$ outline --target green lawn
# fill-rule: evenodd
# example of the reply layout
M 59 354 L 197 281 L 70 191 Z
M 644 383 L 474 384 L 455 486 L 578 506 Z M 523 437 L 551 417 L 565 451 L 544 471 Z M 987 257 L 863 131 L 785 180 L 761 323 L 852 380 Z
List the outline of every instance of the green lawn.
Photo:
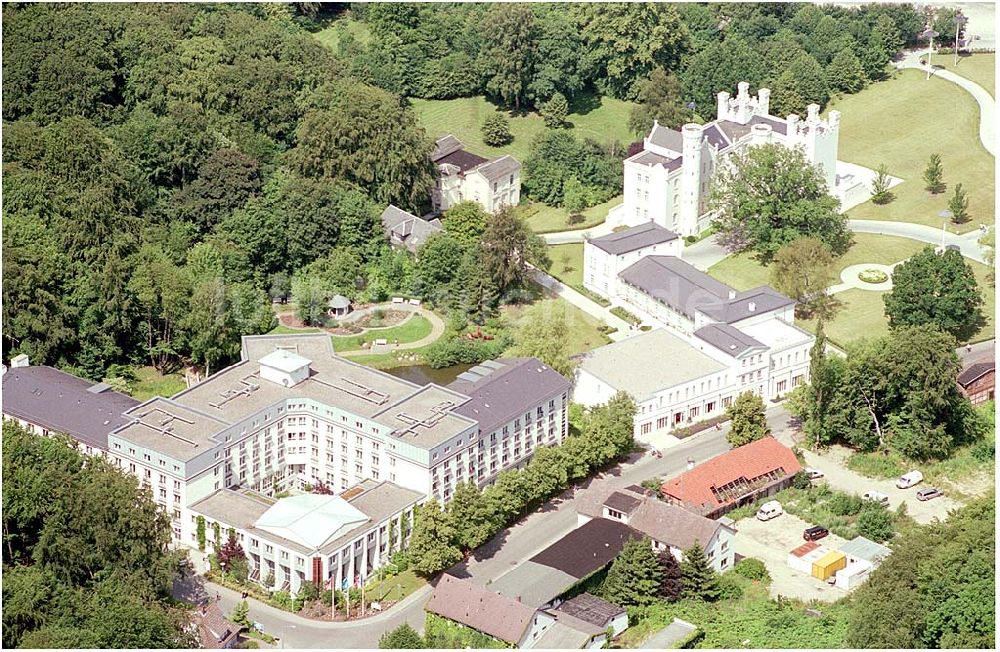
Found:
M 387 577 L 382 580 L 374 580 L 367 585 L 368 589 L 375 592 L 373 600 L 380 601 L 388 599 L 396 602 L 403 599 L 427 584 L 427 580 L 417 575 L 411 568 L 396 575 Z
M 299 334 L 306 333 L 313 333 L 320 332 L 320 329 L 316 328 L 290 328 L 279 323 L 275 328 L 268 332 L 269 335 Z
M 136 369 L 138 380 L 133 387 L 132 396 L 138 400 L 143 401 L 156 396 L 169 397 L 187 388 L 182 373 L 176 372 L 161 376 L 157 370 L 149 365 Z
M 903 238 L 873 234 L 855 233 L 854 244 L 848 252 L 835 261 L 833 285 L 840 283 L 840 271 L 852 265 L 866 263 L 891 264 L 907 259 L 928 245 L 914 240 Z M 750 254 L 740 254 L 728 257 L 710 268 L 709 274 L 741 291 L 771 283 L 769 268 L 763 266 L 751 258 Z
M 878 337 L 888 333 L 888 326 L 884 311 L 883 292 L 855 289 L 851 289 L 834 295 L 844 304 L 833 319 L 824 324 L 824 331 L 828 339 L 838 346 L 842 347 L 853 340 Z M 796 319 L 796 325 L 814 333 L 816 329 L 816 319 L 802 320 Z
M 928 81 L 919 70 L 903 70 L 893 79 L 875 84 L 859 93 L 840 98 L 828 107 L 842 112 L 838 158 L 874 169 L 884 162 L 890 174 L 905 181 L 894 189 L 896 200 L 881 207 L 868 202 L 849 210 L 849 216 L 856 219 L 886 220 L 914 222 L 940 228 L 942 223 L 937 214 L 946 208 L 954 185 L 961 182 L 969 194 L 971 221 L 961 226 L 949 225 L 951 231 L 966 232 L 976 229 L 980 223 L 994 223 L 995 161 L 982 146 L 979 137 L 979 109 L 971 95 L 951 82 L 933 78 Z M 941 155 L 948 191 L 931 196 L 923 188 L 922 174 L 929 157 L 933 152 Z
M 431 138 L 438 138 L 451 132 L 465 144 L 468 150 L 481 155 L 493 157 L 509 153 L 522 163 L 526 160 L 532 140 L 545 129 L 543 121 L 537 113 L 509 117 L 511 134 L 515 137 L 511 144 L 501 147 L 490 147 L 482 141 L 480 129 L 485 118 L 496 111 L 497 107 L 481 96 L 448 100 L 429 100 L 414 98 L 411 101 L 418 118 Z M 611 98 L 599 98 L 595 107 L 586 107 L 586 113 L 572 113 L 566 118 L 570 128 L 578 138 L 590 137 L 605 143 L 617 140 L 625 145 L 636 138 L 628 132 L 627 121 L 632 104 Z
M 584 243 L 573 243 L 558 245 L 550 245 L 547 250 L 552 263 L 549 273 L 568 286 L 579 288 L 583 286 L 584 248 Z
M 612 340 L 596 329 L 603 323 L 559 297 L 550 297 L 534 302 L 552 305 L 561 304 L 565 311 L 567 323 L 569 330 L 567 347 L 569 355 L 575 355 L 608 343 Z M 501 308 L 502 313 L 512 327 L 516 329 L 524 319 L 524 313 L 528 306 L 524 305 L 509 305 Z
M 934 55 L 931 63 L 936 67 L 941 67 L 954 72 L 982 86 L 995 97 L 995 86 L 996 58 L 995 53 L 975 53 L 970 56 L 960 56 L 958 65 L 954 66 L 954 55 Z
M 385 339 L 391 342 L 408 343 L 417 341 L 429 335 L 432 329 L 431 321 L 421 315 L 413 315 L 404 323 L 394 327 L 369 331 L 353 336 L 332 336 L 334 350 L 338 352 L 363 349 L 362 344 L 366 342 L 371 342 L 377 339 Z
M 351 35 L 356 41 L 362 44 L 368 44 L 371 40 L 372 36 L 368 27 L 365 23 L 349 17 L 345 17 L 337 20 L 326 28 L 313 34 L 313 35 L 320 43 L 329 48 L 336 53 L 339 49 L 339 45 L 342 35 L 346 33 Z
M 572 224 L 568 223 L 569 215 L 565 208 L 549 206 L 539 202 L 522 203 L 519 209 L 520 214 L 535 233 L 550 233 L 562 231 L 584 229 L 596 226 L 604 222 L 610 209 L 621 203 L 623 198 L 619 195 L 604 203 L 586 209 L 583 213 L 583 221 Z

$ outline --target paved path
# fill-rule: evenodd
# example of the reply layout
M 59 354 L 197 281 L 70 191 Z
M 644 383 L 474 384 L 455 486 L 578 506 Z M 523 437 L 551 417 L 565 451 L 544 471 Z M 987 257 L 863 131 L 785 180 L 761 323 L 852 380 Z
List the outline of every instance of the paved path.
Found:
M 609 234 L 613 232 L 613 227 L 610 220 L 606 220 L 598 225 L 584 229 L 544 234 L 541 236 L 548 245 L 558 244 L 565 244 L 581 242 L 589 238 L 594 238 Z
M 960 347 L 956 350 L 964 365 L 968 365 L 976 362 L 987 360 L 995 360 L 995 338 L 987 341 Z
M 980 85 L 951 71 L 940 68 L 932 68 L 931 75 L 951 82 L 961 87 L 972 95 L 980 107 L 980 139 L 984 147 L 991 155 L 996 156 L 996 111 L 994 98 Z M 919 63 L 920 58 L 927 55 L 927 50 L 907 51 L 902 58 L 894 64 L 899 69 L 916 69 L 926 72 L 928 67 Z M 932 55 L 931 62 L 933 67 L 934 56 Z M 950 55 L 936 55 L 940 56 L 952 56 Z
M 850 230 L 857 232 L 896 236 L 916 240 L 935 245 L 954 245 L 958 246 L 963 256 L 985 264 L 984 249 L 978 243 L 978 239 L 985 235 L 979 229 L 963 234 L 954 234 L 937 228 L 924 225 L 905 222 L 866 220 L 849 219 L 848 223 Z
M 542 270 L 532 267 L 532 272 L 536 281 L 545 288 L 554 293 L 588 314 L 619 330 L 608 336 L 616 341 L 627 338 L 634 333 L 630 324 L 612 313 L 607 309 L 578 291 L 562 283 Z
M 716 240 L 716 235 L 712 235 L 684 248 L 682 252 L 682 259 L 701 271 L 707 271 L 710 267 L 726 258 L 729 254 L 722 245 L 718 244 Z
M 694 625 L 675 617 L 670 625 L 656 633 L 651 638 L 647 639 L 640 649 L 658 649 L 662 650 L 674 648 L 676 644 L 682 641 L 693 633 L 698 628 Z
M 827 294 L 833 294 L 850 289 L 859 289 L 869 291 L 889 291 L 892 287 L 891 275 L 893 268 L 905 261 L 901 261 L 891 265 L 868 263 L 848 266 L 841 271 L 841 283 L 827 289 Z M 869 283 L 861 280 L 858 275 L 862 272 L 871 269 L 882 271 L 888 276 L 886 281 L 879 283 Z

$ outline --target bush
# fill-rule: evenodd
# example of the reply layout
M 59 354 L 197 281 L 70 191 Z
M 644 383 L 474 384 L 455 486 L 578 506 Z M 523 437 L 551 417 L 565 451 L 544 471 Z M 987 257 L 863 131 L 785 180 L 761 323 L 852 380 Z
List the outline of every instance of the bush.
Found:
M 878 543 L 884 542 L 891 539 L 894 535 L 892 514 L 882 506 L 870 502 L 865 504 L 857 519 L 857 530 L 860 535 Z
M 771 578 L 764 563 L 760 560 L 748 557 L 741 560 L 734 566 L 733 571 L 741 576 L 750 580 L 759 581 L 763 583 L 769 583 Z
M 720 576 L 717 581 L 718 591 L 718 598 L 722 600 L 736 600 L 742 597 L 744 592 L 743 581 L 740 577 L 732 573 L 727 573 Z
M 989 462 L 995 460 L 995 442 L 993 441 L 983 440 L 972 447 L 970 454 L 976 460 L 982 462 Z
M 271 596 L 270 603 L 274 607 L 288 611 L 297 611 L 301 609 L 302 605 L 286 591 L 278 591 Z
M 828 502 L 828 507 L 833 514 L 841 516 L 849 516 L 858 514 L 863 508 L 865 501 L 860 497 L 855 495 L 843 493 L 836 493 Z
M 811 488 L 811 481 L 805 471 L 799 471 L 793 476 L 791 486 L 797 489 L 807 490 L 807 489 Z
M 316 584 L 310 581 L 311 582 L 304 582 L 301 587 L 298 596 L 300 598 L 305 602 L 316 600 L 320 595 L 320 589 Z
M 633 325 L 639 325 L 642 320 L 637 316 L 620 306 L 615 306 L 610 309 L 610 312 L 625 321 Z

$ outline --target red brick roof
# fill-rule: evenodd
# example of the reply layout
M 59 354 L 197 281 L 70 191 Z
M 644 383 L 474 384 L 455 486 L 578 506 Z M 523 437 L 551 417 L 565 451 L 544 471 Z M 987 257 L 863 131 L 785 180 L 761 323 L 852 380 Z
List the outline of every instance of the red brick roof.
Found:
M 781 468 L 785 475 L 792 475 L 800 471 L 801 467 L 791 450 L 778 442 L 771 435 L 760 439 L 718 456 L 663 484 L 660 489 L 664 495 L 690 506 L 715 508 L 724 504 L 717 499 L 711 489 L 721 487 L 742 477 L 748 481 Z
M 791 554 L 795 556 L 800 558 L 806 555 L 816 549 L 820 547 L 820 545 L 814 541 L 809 541 L 791 551 Z

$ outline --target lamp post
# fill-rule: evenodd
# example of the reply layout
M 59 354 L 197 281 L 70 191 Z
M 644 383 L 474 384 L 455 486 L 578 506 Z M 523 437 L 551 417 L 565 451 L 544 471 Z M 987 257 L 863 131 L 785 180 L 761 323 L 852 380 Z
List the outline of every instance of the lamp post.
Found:
M 954 53 L 955 61 L 954 65 L 957 67 L 959 58 L 958 54 L 959 50 L 959 37 L 961 32 L 968 21 L 968 18 L 963 15 L 959 9 L 955 14 L 954 21 L 956 26 L 955 43 L 955 49 Z
M 928 26 L 918 37 L 928 39 L 929 46 L 926 65 L 927 67 L 927 75 L 926 79 L 930 79 L 932 70 L 931 63 L 931 59 L 933 48 L 933 38 L 939 35 L 939 33 L 935 31 Z
M 942 229 L 941 243 L 940 247 L 942 254 L 945 249 L 945 244 L 946 226 L 949 220 L 953 217 L 953 213 L 948 209 L 944 209 L 937 214 L 943 220 Z

